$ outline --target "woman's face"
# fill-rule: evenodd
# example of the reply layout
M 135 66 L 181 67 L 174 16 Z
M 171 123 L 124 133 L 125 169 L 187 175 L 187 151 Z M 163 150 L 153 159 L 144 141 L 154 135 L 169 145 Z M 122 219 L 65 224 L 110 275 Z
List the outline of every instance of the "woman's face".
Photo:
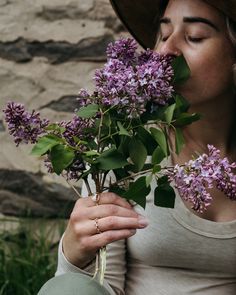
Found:
M 214 99 L 223 99 L 233 93 L 233 74 L 232 67 L 235 62 L 235 50 L 228 36 L 224 16 L 214 8 L 203 1 L 199 0 L 170 0 L 161 21 L 160 30 L 160 40 L 156 47 L 157 51 L 163 54 L 180 55 L 184 56 L 191 70 L 191 77 L 182 85 L 176 88 L 184 97 L 190 101 L 192 105 L 205 102 Z

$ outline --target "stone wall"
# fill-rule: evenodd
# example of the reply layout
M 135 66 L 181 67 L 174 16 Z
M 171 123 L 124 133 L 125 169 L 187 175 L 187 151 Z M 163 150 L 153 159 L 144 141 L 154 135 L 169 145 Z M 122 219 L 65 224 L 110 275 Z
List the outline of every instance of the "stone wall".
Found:
M 111 41 L 127 34 L 112 9 L 108 0 L 26 0 L 22 1 L 16 0 L 0 0 L 0 110 L 4 107 L 7 101 L 13 100 L 24 103 L 28 108 L 40 110 L 42 115 L 53 120 L 68 119 L 75 107 L 75 99 L 79 89 L 84 88 L 93 90 L 92 77 L 95 69 L 101 66 L 105 61 L 105 51 L 107 44 Z M 68 215 L 76 198 L 72 190 L 68 188 L 61 178 L 47 174 L 41 161 L 29 155 L 31 147 L 27 146 L 16 148 L 12 140 L 6 131 L 2 112 L 0 112 L 0 212 L 18 216 L 29 214 L 36 216 L 45 215 L 49 216 Z

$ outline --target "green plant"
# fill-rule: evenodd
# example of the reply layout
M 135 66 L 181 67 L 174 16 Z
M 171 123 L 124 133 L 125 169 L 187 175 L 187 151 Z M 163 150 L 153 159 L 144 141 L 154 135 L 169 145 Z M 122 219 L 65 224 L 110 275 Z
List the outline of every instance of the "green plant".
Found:
M 43 284 L 54 275 L 56 268 L 58 239 L 55 241 L 55 236 L 61 233 L 63 228 L 60 221 L 55 224 L 47 226 L 47 220 L 41 219 L 36 223 L 29 219 L 21 220 L 17 229 L 4 229 L 0 234 L 0 295 L 36 295 Z M 1 222 L 6 222 L 6 219 L 2 219 Z

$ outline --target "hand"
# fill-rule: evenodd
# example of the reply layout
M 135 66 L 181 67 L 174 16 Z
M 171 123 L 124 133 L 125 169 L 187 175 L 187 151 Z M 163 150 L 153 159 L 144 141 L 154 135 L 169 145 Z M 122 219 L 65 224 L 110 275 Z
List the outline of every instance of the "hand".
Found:
M 98 249 L 112 242 L 119 240 L 128 238 L 136 233 L 136 229 L 145 228 L 148 224 L 147 219 L 143 216 L 136 213 L 130 204 L 124 199 L 113 193 L 106 192 L 99 195 L 99 201 L 97 205 L 90 197 L 81 198 L 77 201 L 71 215 L 63 240 L 63 251 L 67 259 L 73 264 L 81 268 L 94 258 Z

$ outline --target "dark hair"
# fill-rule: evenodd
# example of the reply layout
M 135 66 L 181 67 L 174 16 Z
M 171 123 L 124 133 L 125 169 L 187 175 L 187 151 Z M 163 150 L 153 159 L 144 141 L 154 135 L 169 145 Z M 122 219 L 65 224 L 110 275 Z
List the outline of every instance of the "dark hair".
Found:
M 236 22 L 232 20 L 228 17 L 226 15 L 226 21 L 227 29 L 229 36 L 230 39 L 236 50 Z M 229 151 L 235 151 L 236 145 L 236 138 L 235 133 L 236 123 L 236 119 L 235 117 L 234 122 L 231 127 L 230 135 L 229 139 L 228 144 Z M 236 86 L 236 64 L 234 64 L 233 69 L 233 73 L 234 83 Z
M 229 18 L 227 16 L 226 18 L 226 23 L 228 32 L 230 39 L 235 47 L 236 47 L 236 22 L 235 22 Z

